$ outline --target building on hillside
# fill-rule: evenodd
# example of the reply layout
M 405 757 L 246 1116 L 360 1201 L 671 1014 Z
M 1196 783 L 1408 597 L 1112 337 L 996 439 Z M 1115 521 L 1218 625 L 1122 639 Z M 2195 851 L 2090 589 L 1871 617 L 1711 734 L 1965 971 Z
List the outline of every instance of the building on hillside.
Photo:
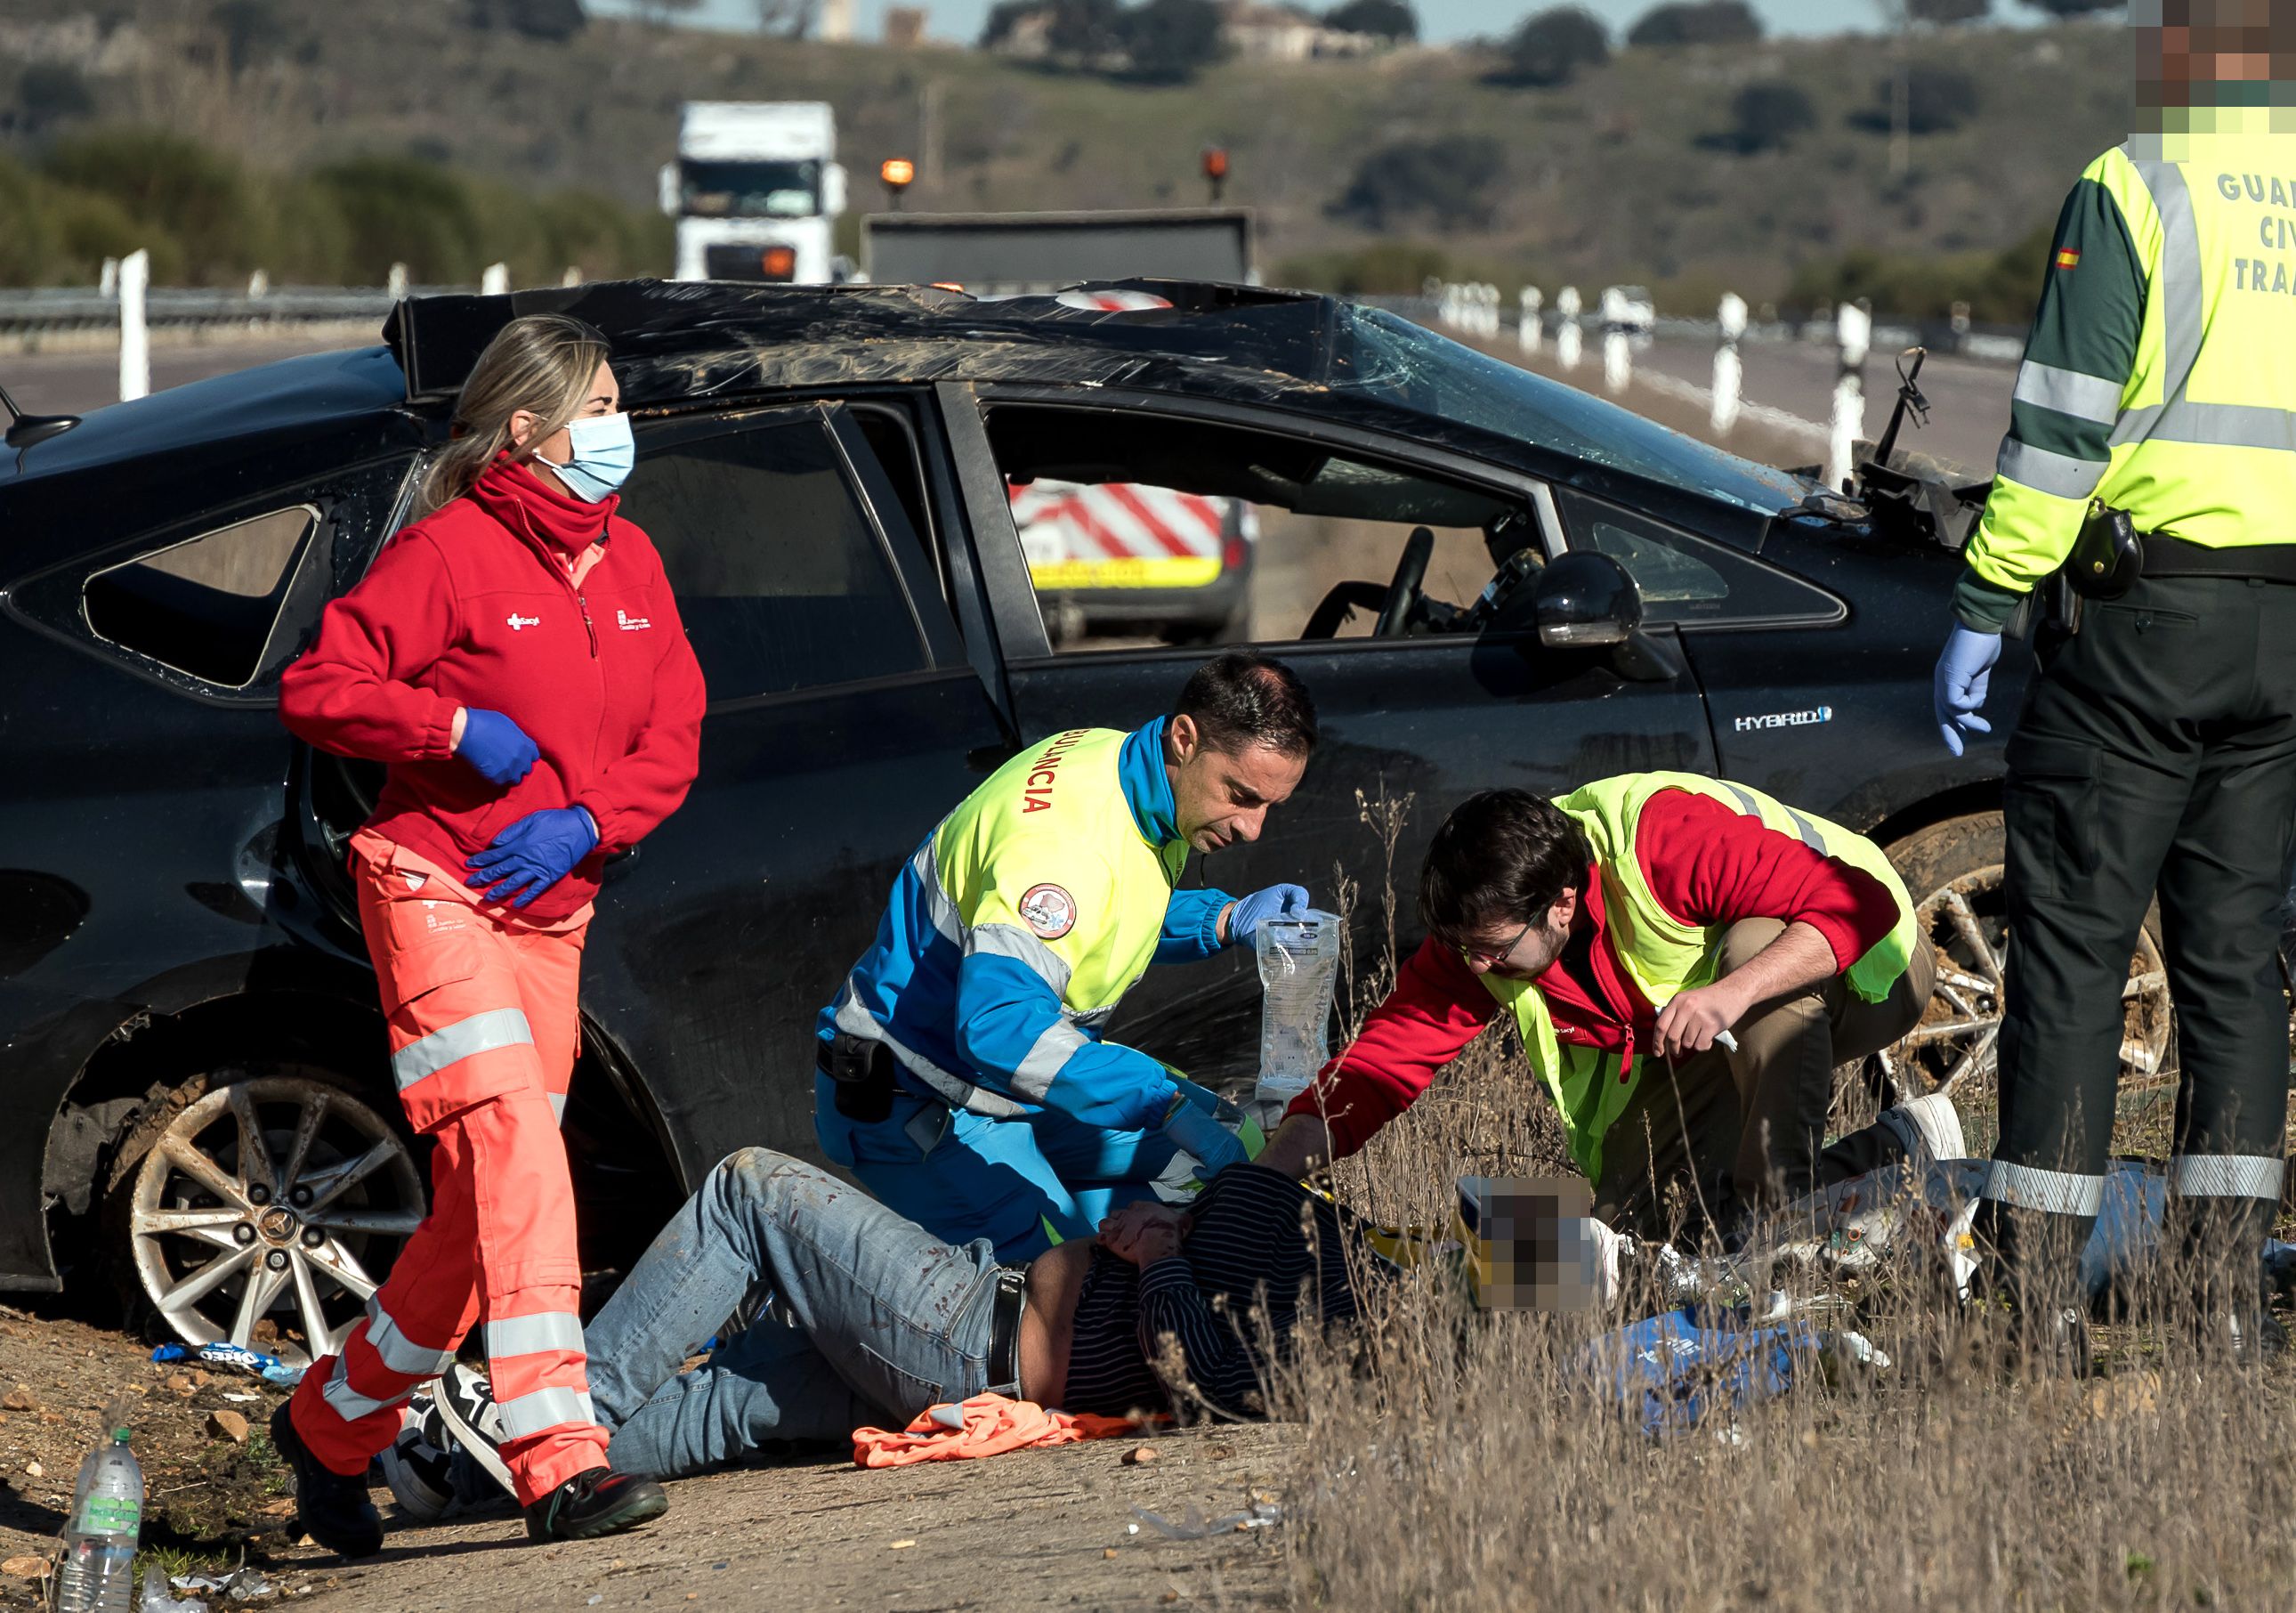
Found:
M 1227 0 L 1222 29 L 1223 37 L 1234 55 L 1250 61 L 1292 61 L 1367 55 L 1385 49 L 1389 42 L 1377 36 L 1331 28 L 1313 13 L 1295 5 L 1264 3 L 1260 0 Z
M 892 5 L 886 10 L 882 23 L 882 43 L 889 47 L 902 49 L 916 48 L 924 43 L 928 12 L 922 5 Z
M 855 0 L 820 0 L 814 36 L 822 41 L 839 42 L 849 41 L 855 37 Z

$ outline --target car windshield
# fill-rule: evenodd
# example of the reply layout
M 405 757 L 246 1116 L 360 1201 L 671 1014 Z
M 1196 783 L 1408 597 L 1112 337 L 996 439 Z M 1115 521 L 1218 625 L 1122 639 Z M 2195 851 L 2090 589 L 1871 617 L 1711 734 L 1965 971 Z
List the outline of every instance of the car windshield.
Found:
M 706 160 L 688 159 L 682 161 L 682 204 L 686 215 L 703 217 L 808 217 L 819 211 L 819 163 L 812 161 L 777 161 Z
M 1507 436 L 1767 515 L 1800 503 L 1810 488 L 1799 478 L 1721 450 L 1568 386 L 1472 350 L 1387 310 L 1352 304 L 1345 312 L 1354 342 L 1342 342 L 1342 362 L 1333 383 L 1424 413 Z

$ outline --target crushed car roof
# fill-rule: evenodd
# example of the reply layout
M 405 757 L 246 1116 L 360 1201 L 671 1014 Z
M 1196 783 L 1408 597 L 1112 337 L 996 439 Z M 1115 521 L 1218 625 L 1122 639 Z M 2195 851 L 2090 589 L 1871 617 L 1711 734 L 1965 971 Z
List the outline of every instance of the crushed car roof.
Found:
M 895 382 L 1008 379 L 1153 385 L 1174 366 L 1218 365 L 1228 374 L 1258 374 L 1270 392 L 1331 385 L 1339 304 L 1319 294 L 1208 283 L 1134 280 L 1094 288 L 1147 292 L 1169 306 L 1110 309 L 1073 292 L 989 300 L 931 286 L 796 286 L 633 280 L 487 296 L 427 297 L 401 303 L 384 333 L 405 373 L 409 400 L 443 398 L 457 391 L 488 340 L 512 317 L 540 312 L 565 313 L 594 325 L 609 342 L 625 400 L 635 407 L 661 406 L 754 389 Z

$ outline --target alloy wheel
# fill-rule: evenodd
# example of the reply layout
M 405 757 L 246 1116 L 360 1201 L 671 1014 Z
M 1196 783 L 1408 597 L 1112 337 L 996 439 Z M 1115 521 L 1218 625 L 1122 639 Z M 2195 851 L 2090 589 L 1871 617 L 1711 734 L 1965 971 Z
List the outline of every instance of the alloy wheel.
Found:
M 308 1077 L 270 1074 L 209 1089 L 167 1123 L 137 1168 L 130 1196 L 128 1226 L 137 1277 L 146 1297 L 179 1337 L 193 1345 L 225 1341 L 276 1354 L 291 1364 L 301 1364 L 336 1347 L 424 1214 L 423 1184 L 406 1141 L 375 1110 L 334 1085 Z
M 2005 983 L 2014 961 L 2000 864 L 1974 868 L 1917 899 L 1917 932 L 1931 946 L 1938 972 L 1936 987 L 1921 1021 L 1904 1040 L 1877 1056 L 1882 1102 L 1896 1102 L 1932 1091 L 1948 1092 L 1961 1114 L 1972 1156 L 1988 1155 L 1998 1131 L 1998 1049 Z M 2171 1061 L 2173 1012 L 2158 942 L 2149 930 L 2141 930 L 2122 992 L 2123 1022 L 2116 1091 L 2113 1148 L 2116 1153 L 2164 1152 L 2177 1075 Z

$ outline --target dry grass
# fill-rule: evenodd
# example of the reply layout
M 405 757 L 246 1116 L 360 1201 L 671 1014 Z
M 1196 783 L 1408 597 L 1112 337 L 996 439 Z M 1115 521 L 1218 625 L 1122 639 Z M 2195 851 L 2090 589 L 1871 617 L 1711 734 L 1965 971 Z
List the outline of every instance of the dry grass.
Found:
M 1588 1315 L 1475 1314 L 1429 1281 L 1383 1293 L 1358 1332 L 1308 1344 L 1275 1387 L 1279 1413 L 1302 1425 L 1290 1546 L 1298 1602 L 1336 1609 L 2042 1609 L 2296 1608 L 2296 1470 L 2286 1436 L 2296 1411 L 2296 1369 L 2245 1370 L 2194 1351 L 2165 1279 L 2144 1298 L 2152 1323 L 2097 1328 L 2095 1378 L 2006 1373 L 1975 1351 L 1976 1335 L 1926 1273 L 1902 1265 L 1891 1280 L 1831 1291 L 1803 1284 L 1821 1326 L 1853 1321 L 1896 1362 L 1890 1372 L 1833 1383 L 1814 1375 L 1784 1397 L 1704 1428 L 1654 1439 L 1573 1379 L 1574 1360 L 1610 1323 Z M 1383 1220 L 1427 1222 L 1446 1214 L 1458 1174 L 1568 1172 L 1551 1106 L 1509 1037 L 1493 1035 L 1337 1176 L 1343 1200 Z M 1384 959 L 1356 983 L 1357 1004 L 1374 1000 L 1390 968 Z

